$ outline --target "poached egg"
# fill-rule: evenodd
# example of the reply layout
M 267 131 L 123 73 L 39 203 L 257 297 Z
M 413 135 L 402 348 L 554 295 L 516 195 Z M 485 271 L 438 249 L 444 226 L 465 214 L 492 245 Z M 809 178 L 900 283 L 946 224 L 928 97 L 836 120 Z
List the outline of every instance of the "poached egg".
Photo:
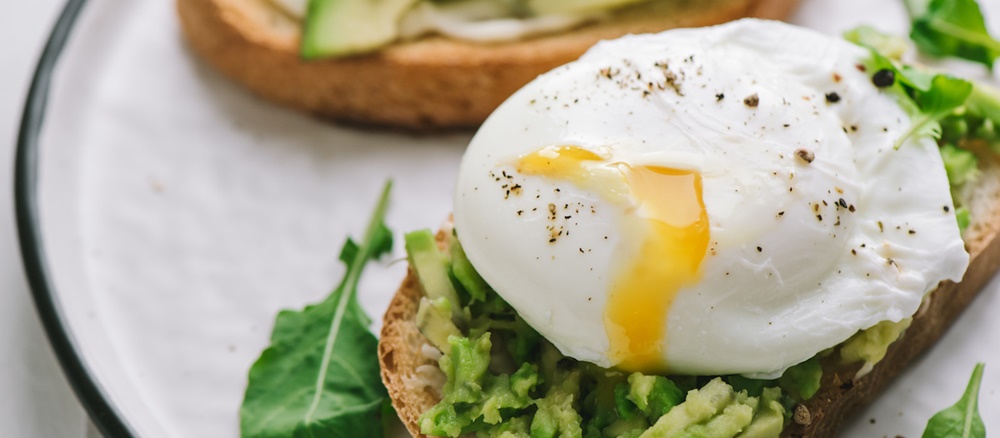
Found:
M 898 149 L 892 147 L 912 123 L 892 95 L 875 86 L 864 66 L 870 52 L 843 40 L 778 22 L 747 19 L 720 26 L 632 36 L 599 43 L 578 60 L 539 77 L 499 107 L 474 136 L 459 169 L 454 217 L 457 235 L 476 270 L 533 327 L 568 357 L 629 371 L 701 375 L 738 374 L 770 378 L 882 321 L 898 321 L 915 314 L 925 294 L 943 280 L 960 280 L 970 260 L 959 233 L 945 171 L 934 139 L 913 136 Z

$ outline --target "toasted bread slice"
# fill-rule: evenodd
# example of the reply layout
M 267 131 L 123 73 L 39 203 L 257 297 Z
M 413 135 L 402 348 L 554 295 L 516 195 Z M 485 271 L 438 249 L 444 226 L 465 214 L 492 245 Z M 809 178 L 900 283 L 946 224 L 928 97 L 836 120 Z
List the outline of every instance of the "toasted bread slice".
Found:
M 393 45 L 375 54 L 341 59 L 305 61 L 299 57 L 300 28 L 298 23 L 275 8 L 266 0 L 178 0 L 177 4 L 183 30 L 195 52 L 223 73 L 263 97 L 290 107 L 325 117 L 359 123 L 394 126 L 420 130 L 477 126 L 507 97 L 541 73 L 575 59 L 596 42 L 630 33 L 645 33 L 673 28 L 711 25 L 749 16 L 778 19 L 785 18 L 800 0 L 684 0 L 656 3 L 619 12 L 614 18 L 566 32 L 505 44 L 485 45 L 434 37 Z
M 849 416 L 872 401 L 907 365 L 939 339 L 1000 267 L 1000 168 L 1000 164 L 991 162 L 974 185 L 967 187 L 962 197 L 971 210 L 973 222 L 965 232 L 964 240 L 971 255 L 971 263 L 961 283 L 945 281 L 928 297 L 901 338 L 891 345 L 885 357 L 865 376 L 854 378 L 860 365 L 841 366 L 835 354 L 824 364 L 823 384 L 814 397 L 796 407 L 792 423 L 783 430 L 783 437 L 824 438 L 833 437 Z M 419 301 L 422 295 L 417 278 L 411 270 L 392 301 L 385 315 L 379 346 L 379 355 L 382 377 L 401 420 L 415 437 L 426 437 L 419 430 L 418 420 L 421 414 L 435 405 L 440 399 L 441 382 L 435 379 L 432 372 L 438 368 L 433 354 L 427 354 L 429 342 L 419 331 L 415 320 Z M 451 234 L 448 224 L 437 236 L 440 248 L 444 249 Z

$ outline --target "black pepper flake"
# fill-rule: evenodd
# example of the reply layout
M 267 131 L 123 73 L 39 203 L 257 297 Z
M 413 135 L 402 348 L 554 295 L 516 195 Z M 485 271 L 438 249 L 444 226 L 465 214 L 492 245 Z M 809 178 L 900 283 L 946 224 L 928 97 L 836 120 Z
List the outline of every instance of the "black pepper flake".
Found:
M 830 92 L 825 95 L 826 99 L 828 103 L 836 103 L 840 101 L 841 99 L 838 93 L 834 92 Z
M 912 229 L 911 228 L 908 232 L 908 234 L 912 235 L 916 234 L 916 231 Z
M 578 248 L 580 253 L 585 253 L 585 252 L 582 247 L 580 248 Z
M 943 206 L 943 211 L 947 213 L 948 212 L 950 211 L 950 207 L 948 206 Z
M 556 241 L 557 239 L 553 237 L 551 238 L 550 238 L 548 242 L 551 243 L 557 242 Z
M 848 208 L 848 205 L 844 198 L 839 198 L 838 203 L 839 206 L 843 208 Z
M 519 216 L 523 215 L 524 211 L 525 210 L 518 210 L 517 213 L 518 217 Z
M 719 93 L 715 95 L 716 99 L 717 102 L 723 100 L 725 96 L 724 95 L 723 93 Z
M 782 217 L 785 213 L 784 211 L 779 211 L 777 215 L 778 217 Z
M 568 215 L 563 217 L 565 218 L 563 219 L 569 220 L 567 219 L 571 219 L 572 216 Z
M 762 247 L 760 246 L 758 246 L 756 247 L 758 252 L 762 252 Z
M 857 211 L 856 210 L 852 203 L 851 205 L 848 206 L 848 211 L 853 213 L 853 212 Z
M 744 104 L 749 107 L 754 108 L 758 107 L 759 103 L 759 97 L 757 93 L 754 93 L 744 99 Z
M 814 152 L 804 149 L 799 149 L 795 151 L 797 157 L 806 163 L 810 163 L 814 161 L 815 157 Z
M 851 249 L 852 256 L 853 255 L 857 255 L 857 251 L 855 249 Z
M 880 88 L 888 87 L 893 85 L 895 81 L 895 73 L 890 69 L 882 69 L 873 74 L 872 81 L 874 85 Z
M 882 222 L 880 221 L 878 221 L 877 224 L 879 228 L 880 232 L 884 232 L 884 226 Z
M 818 221 L 822 221 L 823 220 L 822 215 L 819 214 L 817 215 L 816 216 L 818 220 Z

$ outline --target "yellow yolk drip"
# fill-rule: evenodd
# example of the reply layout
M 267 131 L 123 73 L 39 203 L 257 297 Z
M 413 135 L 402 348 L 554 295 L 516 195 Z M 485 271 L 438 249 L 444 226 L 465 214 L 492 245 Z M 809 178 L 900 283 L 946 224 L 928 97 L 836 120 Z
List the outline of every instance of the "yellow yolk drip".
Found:
M 633 211 L 625 225 L 643 230 L 639 250 L 618 274 L 611 287 L 605 312 L 605 329 L 610 341 L 609 357 L 623 370 L 650 372 L 664 371 L 662 362 L 667 315 L 678 291 L 698 280 L 700 265 L 706 253 L 709 240 L 709 227 L 707 214 L 702 197 L 702 178 L 697 172 L 650 166 L 632 167 L 622 163 L 611 163 L 596 153 L 574 146 L 546 148 L 524 156 L 518 162 L 518 170 L 522 173 L 569 181 L 582 189 L 598 193 L 608 199 Z

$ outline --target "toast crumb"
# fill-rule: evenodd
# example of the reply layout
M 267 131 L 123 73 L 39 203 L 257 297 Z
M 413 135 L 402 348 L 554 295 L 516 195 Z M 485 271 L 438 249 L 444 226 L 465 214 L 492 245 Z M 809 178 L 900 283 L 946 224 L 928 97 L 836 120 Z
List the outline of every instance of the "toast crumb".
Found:
M 811 416 L 809 411 L 807 407 L 801 404 L 795 406 L 793 421 L 797 424 L 807 426 L 812 422 Z

